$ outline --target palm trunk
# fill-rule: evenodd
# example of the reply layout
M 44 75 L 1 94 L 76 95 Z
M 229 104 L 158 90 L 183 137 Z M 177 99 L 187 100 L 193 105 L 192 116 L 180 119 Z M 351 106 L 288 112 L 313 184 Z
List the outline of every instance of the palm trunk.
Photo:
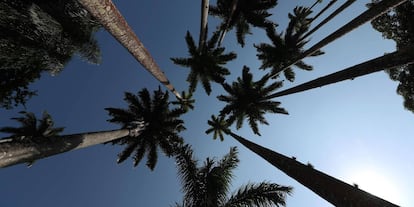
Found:
M 407 1 L 408 0 L 385 0 L 387 1 L 382 1 L 369 9 L 357 17 L 352 20 L 348 23 L 329 35 L 325 38 L 307 50 L 298 58 L 294 60 L 288 65 L 274 72 L 273 76 L 279 75 L 279 73 L 295 64 L 301 60 L 311 55 L 315 52 L 344 35 L 351 31 L 367 22 L 371 21 L 385 13 L 391 9 Z
M 320 0 L 315 0 L 314 4 L 308 9 L 310 10 L 314 9 L 312 8 L 315 7 L 319 2 L 320 4 Z
M 159 81 L 164 85 L 179 99 L 181 99 L 180 95 L 166 77 L 154 60 L 148 51 L 126 22 L 122 15 L 112 2 L 111 0 L 78 0 L 96 19 L 98 19 L 108 32 L 116 38 L 137 60 L 143 67 L 147 70 Z
M 335 206 L 371 207 L 396 207 L 398 206 L 357 188 L 315 169 L 310 165 L 305 165 L 295 160 L 295 158 L 290 158 L 266 148 L 249 141 L 229 131 L 230 135 L 244 146 L 259 156 L 267 161 L 272 165 L 282 171 L 287 175 L 303 185 L 330 203 Z
M 268 98 L 273 98 L 292 94 L 335 83 L 349 79 L 353 79 L 358 77 L 383 70 L 395 68 L 408 64 L 414 64 L 414 47 L 410 47 L 370 60 L 365 62 L 348 68 L 316 79 L 299 85 L 270 95 Z
M 22 163 L 29 162 L 62 153 L 95 145 L 101 144 L 121 138 L 129 135 L 132 136 L 138 136 L 144 127 L 143 125 L 138 128 L 133 130 L 127 129 L 87 133 L 67 135 L 47 138 L 49 140 L 37 143 L 26 140 L 19 141 L 13 138 L 0 140 L 0 168 L 2 168 Z
M 200 31 L 199 44 L 199 48 L 200 52 L 202 51 L 205 44 L 206 44 L 207 34 L 208 17 L 209 5 L 209 0 L 202 0 L 201 9 L 201 18 Z
M 335 17 L 355 2 L 357 1 L 355 0 L 348 0 L 337 9 L 331 14 L 323 20 L 316 26 L 302 37 L 300 40 L 301 41 L 303 40 L 315 32 L 321 27 L 327 23 L 332 19 Z M 335 2 L 337 0 L 334 0 L 329 3 Z M 314 20 L 316 17 L 315 15 Z
M 236 10 L 238 2 L 238 0 L 233 0 L 232 3 L 232 5 L 229 18 L 228 19 L 225 26 L 222 30 L 218 41 L 218 45 L 219 47 L 222 43 L 224 39 L 226 33 L 229 27 L 233 16 Z
M 310 25 L 313 22 L 326 11 L 332 6 L 333 6 L 334 2 L 335 4 L 337 0 L 331 0 L 326 6 L 313 17 L 309 23 Z

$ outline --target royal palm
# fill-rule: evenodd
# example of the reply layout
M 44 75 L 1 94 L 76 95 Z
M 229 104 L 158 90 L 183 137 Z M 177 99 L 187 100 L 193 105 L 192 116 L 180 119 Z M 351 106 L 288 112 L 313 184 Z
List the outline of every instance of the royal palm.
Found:
M 163 92 L 160 88 L 151 95 L 147 89 L 143 89 L 136 94 L 126 92 L 124 100 L 127 102 L 128 106 L 126 109 L 120 108 L 106 108 L 112 118 L 108 120 L 110 122 L 120 124 L 122 128 L 127 128 L 132 124 L 136 122 L 144 122 L 146 126 L 139 136 L 135 137 L 130 136 L 126 136 L 111 142 L 114 144 L 125 145 L 125 149 L 118 155 L 118 163 L 122 162 L 133 154 L 134 166 L 137 166 L 143 157 L 147 154 L 147 160 L 146 165 L 153 171 L 157 161 L 159 148 L 163 151 L 165 155 L 170 156 L 174 154 L 174 148 L 177 144 L 181 144 L 184 140 L 177 134 L 185 129 L 183 122 L 179 117 L 185 112 L 181 107 L 171 109 L 169 99 L 168 92 Z
M 251 206 L 255 207 L 274 206 L 285 206 L 285 196 L 291 192 L 291 188 L 268 182 L 263 182 L 255 184 L 250 183 L 238 189 L 232 195 L 228 195 L 230 191 L 231 183 L 233 176 L 233 171 L 237 166 L 239 160 L 237 156 L 237 150 L 235 147 L 231 148 L 229 153 L 224 156 L 221 160 L 216 160 L 207 158 L 202 166 L 198 166 L 198 162 L 194 158 L 192 149 L 189 145 L 185 145 L 179 148 L 176 158 L 178 173 L 181 179 L 182 185 L 182 190 L 184 194 L 183 202 L 174 204 L 177 207 L 213 207 L 236 206 Z
M 275 28 L 271 27 L 266 29 L 267 35 L 273 44 L 263 43 L 255 46 L 258 52 L 257 56 L 262 62 L 261 69 L 271 68 L 272 72 L 271 73 L 276 75 L 280 68 L 286 68 L 284 71 L 285 78 L 292 82 L 296 76 L 291 67 L 286 67 L 292 59 L 295 59 L 303 53 L 303 48 L 308 41 L 300 40 L 304 33 L 308 31 L 310 19 L 308 16 L 312 13 L 309 9 L 304 7 L 297 7 L 293 9 L 293 14 L 289 13 L 289 23 L 284 35 L 276 32 Z M 304 70 L 312 70 L 312 66 L 307 64 L 302 61 L 298 61 L 295 65 L 297 67 Z M 312 55 L 315 56 L 323 54 L 321 51 L 317 51 Z
M 277 5 L 277 0 L 257 0 L 253 1 L 249 0 L 218 0 L 216 6 L 211 5 L 209 11 L 211 15 L 216 16 L 222 19 L 222 22 L 219 27 L 221 34 L 219 40 L 219 46 L 223 39 L 226 32 L 236 27 L 237 42 L 242 46 L 244 46 L 245 35 L 250 33 L 250 26 L 265 28 L 269 26 L 273 26 L 275 24 L 266 18 L 272 15 L 267 11 Z
M 198 83 L 200 81 L 207 94 L 211 94 L 211 81 L 218 83 L 223 83 L 225 79 L 225 76 L 230 74 L 230 71 L 223 66 L 228 62 L 236 58 L 236 54 L 232 52 L 225 54 L 224 53 L 225 48 L 221 47 L 215 47 L 218 39 L 218 32 L 214 33 L 210 40 L 206 44 L 205 46 L 200 49 L 200 47 L 197 47 L 190 33 L 188 31 L 185 38 L 186 40 L 190 57 L 186 58 L 170 58 L 174 63 L 178 65 L 190 68 L 190 72 L 186 80 L 190 83 L 189 90 L 190 94 L 195 91 Z
M 249 71 L 248 67 L 244 66 L 242 76 L 237 78 L 237 80 L 230 85 L 226 83 L 223 84 L 223 87 L 228 94 L 229 95 L 221 95 L 217 97 L 220 101 L 226 102 L 226 104 L 220 112 L 220 116 L 227 116 L 227 121 L 231 124 L 236 122 L 236 128 L 241 128 L 244 120 L 247 119 L 248 122 L 254 133 L 260 135 L 257 122 L 264 124 L 269 124 L 263 116 L 268 112 L 272 113 L 289 114 L 284 108 L 279 107 L 281 103 L 272 100 L 267 97 L 274 91 L 282 86 L 282 82 L 277 81 L 267 86 L 266 85 L 270 77 L 269 75 L 263 76 L 260 80 L 256 81 L 253 80 L 253 76 Z

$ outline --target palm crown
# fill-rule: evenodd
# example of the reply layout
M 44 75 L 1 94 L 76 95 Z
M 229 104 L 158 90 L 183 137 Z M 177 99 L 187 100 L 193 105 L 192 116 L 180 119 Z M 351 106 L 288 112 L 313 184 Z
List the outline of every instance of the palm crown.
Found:
M 190 58 L 170 58 L 174 63 L 185 67 L 189 67 L 191 70 L 186 80 L 190 83 L 189 91 L 191 93 L 195 91 L 198 81 L 201 82 L 207 94 L 211 94 L 211 86 L 210 81 L 221 83 L 225 81 L 225 76 L 230 74 L 229 70 L 223 66 L 228 62 L 236 58 L 236 54 L 232 52 L 223 55 L 225 49 L 221 47 L 216 48 L 215 46 L 217 42 L 219 33 L 214 33 L 210 40 L 206 44 L 201 50 L 196 45 L 190 33 L 187 31 L 186 37 L 185 37 L 188 47 Z
M 41 119 L 37 119 L 34 113 L 22 111 L 18 112 L 24 116 L 22 117 L 11 118 L 15 120 L 21 124 L 21 127 L 4 127 L 0 129 L 0 132 L 11 134 L 11 138 L 19 138 L 23 140 L 39 141 L 43 138 L 56 136 L 63 131 L 64 127 L 53 128 L 54 124 L 52 117 L 45 110 Z
M 277 0 L 237 0 L 236 8 L 232 13 L 233 1 L 229 0 L 217 0 L 217 6 L 210 5 L 209 13 L 214 16 L 221 18 L 223 20 L 220 26 L 219 25 L 220 30 L 230 30 L 235 27 L 238 43 L 242 46 L 244 46 L 245 35 L 250 33 L 250 25 L 264 28 L 275 24 L 266 18 L 272 15 L 267 11 L 277 5 Z
M 183 187 L 184 197 L 182 205 L 177 203 L 175 206 L 190 207 L 200 207 L 243 206 L 257 206 L 255 207 L 276 205 L 277 206 L 284 206 L 286 194 L 291 192 L 291 187 L 281 186 L 275 183 L 263 182 L 256 184 L 248 184 L 240 188 L 232 195 L 228 197 L 231 182 L 233 175 L 232 171 L 237 167 L 239 160 L 237 156 L 237 151 L 236 147 L 232 147 L 229 152 L 221 160 L 217 161 L 213 159 L 207 158 L 202 166 L 198 167 L 198 162 L 194 159 L 192 150 L 189 145 L 185 145 L 180 148 L 176 156 L 178 171 Z
M 230 85 L 226 83 L 222 84 L 224 88 L 230 95 L 221 95 L 217 97 L 220 101 L 226 102 L 227 104 L 220 112 L 220 116 L 224 116 L 229 115 L 227 122 L 230 124 L 237 122 L 236 126 L 238 129 L 242 127 L 243 120 L 247 118 L 250 126 L 255 134 L 260 135 L 257 122 L 264 124 L 269 124 L 264 117 L 266 112 L 288 114 L 286 110 L 280 107 L 279 108 L 280 102 L 272 101 L 268 96 L 275 90 L 282 86 L 282 82 L 275 82 L 267 87 L 266 84 L 270 77 L 269 75 L 265 75 L 259 81 L 253 81 L 253 76 L 249 71 L 248 67 L 244 66 L 242 77 L 239 77 L 236 82 L 234 82 Z
M 134 161 L 134 166 L 137 166 L 146 153 L 148 159 L 146 164 L 152 171 L 156 164 L 158 156 L 157 153 L 159 147 L 168 156 L 173 155 L 175 146 L 183 142 L 183 139 L 177 134 L 185 129 L 183 121 L 178 117 L 185 112 L 181 108 L 169 109 L 168 92 L 163 92 L 160 88 L 154 92 L 152 99 L 147 89 L 140 90 L 137 95 L 127 92 L 126 91 L 124 100 L 128 103 L 128 109 L 112 108 L 106 108 L 112 118 L 107 121 L 120 124 L 125 128 L 128 128 L 132 124 L 138 121 L 142 121 L 146 124 L 146 128 L 141 133 L 138 137 L 134 137 L 128 136 L 112 142 L 114 144 L 126 145 L 125 149 L 118 155 L 118 163 L 122 162 L 130 156 L 135 150 Z
M 303 48 L 307 42 L 306 40 L 301 40 L 301 37 L 309 30 L 311 18 L 308 18 L 312 11 L 304 7 L 296 7 L 293 12 L 293 14 L 289 14 L 289 18 L 290 20 L 288 26 L 284 35 L 277 33 L 274 27 L 268 27 L 266 30 L 267 35 L 273 44 L 263 43 L 255 46 L 258 52 L 257 56 L 262 62 L 260 69 L 272 68 L 272 74 L 277 74 L 277 71 L 288 66 L 290 61 L 298 58 L 303 52 Z M 284 75 L 287 80 L 294 81 L 295 75 L 292 68 L 290 67 L 284 70 Z M 297 67 L 304 70 L 311 70 L 314 68 L 302 61 L 298 61 L 295 65 Z M 320 51 L 316 51 L 312 56 L 317 56 L 324 53 Z

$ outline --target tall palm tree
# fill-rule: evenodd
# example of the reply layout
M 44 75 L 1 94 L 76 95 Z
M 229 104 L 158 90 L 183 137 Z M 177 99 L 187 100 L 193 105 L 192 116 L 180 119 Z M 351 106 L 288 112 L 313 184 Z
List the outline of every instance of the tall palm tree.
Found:
M 210 5 L 210 9 L 209 13 L 222 19 L 222 23 L 219 27 L 221 34 L 219 40 L 219 44 L 220 46 L 225 34 L 225 33 L 235 27 L 236 29 L 237 40 L 239 44 L 243 47 L 245 43 L 244 41 L 245 35 L 250 33 L 250 26 L 265 28 L 276 24 L 266 18 L 272 15 L 268 11 L 269 9 L 274 8 L 277 4 L 277 0 L 258 0 L 254 1 L 246 0 L 218 0 L 216 6 Z
M 304 40 L 305 39 L 315 32 L 320 28 L 331 20 L 347 8 L 355 2 L 357 1 L 355 0 L 348 0 L 345 2 L 338 8 L 327 17 L 324 19 L 317 25 L 303 36 L 300 40 Z M 321 12 L 329 8 L 329 6 L 334 4 L 336 1 L 337 0 L 332 0 L 323 10 L 314 17 L 312 19 L 313 22 L 320 14 L 321 16 Z
M 278 74 L 285 69 L 295 64 L 301 60 L 313 54 L 318 51 L 323 47 L 334 41 L 339 38 L 351 31 L 367 22 L 371 21 L 380 16 L 389 10 L 407 1 L 408 0 L 386 0 L 388 1 L 383 1 L 373 6 L 340 28 L 323 39 L 307 50 L 303 52 L 300 56 L 290 61 L 288 65 L 283 68 L 279 68 L 274 74 Z
M 53 128 L 54 123 L 51 117 L 48 113 L 44 112 L 42 119 L 38 120 L 33 113 L 25 112 L 20 112 L 25 116 L 14 118 L 13 119 L 21 123 L 21 127 L 4 127 L 0 129 L 1 132 L 8 133 L 12 135 L 6 138 L 0 139 L 0 167 L 6 167 L 21 163 L 28 163 L 30 165 L 36 160 L 69 151 L 104 143 L 116 139 L 127 136 L 138 136 L 145 126 L 142 122 L 136 122 L 128 128 L 117 130 L 96 132 L 76 134 L 64 135 L 60 136 L 59 133 L 63 131 L 63 128 Z
M 206 43 L 205 47 L 201 48 L 197 48 L 191 34 L 187 31 L 186 37 L 185 37 L 190 57 L 186 58 L 170 58 L 175 64 L 190 68 L 190 72 L 186 81 L 190 83 L 189 90 L 190 94 L 194 92 L 199 81 L 201 82 L 203 87 L 208 95 L 211 93 L 211 86 L 210 81 L 213 81 L 217 83 L 223 83 L 225 79 L 225 76 L 230 74 L 229 70 L 223 66 L 228 62 L 236 58 L 236 54 L 232 52 L 223 55 L 225 48 L 221 47 L 214 47 L 218 39 L 218 32 L 214 33 L 210 40 Z
M 251 206 L 255 207 L 274 206 L 286 206 L 285 200 L 286 195 L 291 193 L 292 187 L 281 186 L 275 183 L 263 182 L 256 184 L 250 183 L 240 188 L 232 195 L 228 196 L 231 181 L 233 177 L 232 171 L 236 168 L 239 161 L 236 148 L 232 147 L 229 153 L 224 156 L 221 160 L 217 161 L 213 159 L 207 158 L 203 166 L 198 167 L 198 162 L 194 158 L 192 148 L 188 145 L 184 145 L 178 150 L 179 152 L 176 156 L 178 171 L 183 186 L 184 198 L 182 204 L 177 204 L 174 206 L 189 207 L 213 207 L 236 206 Z
M 253 76 L 249 71 L 248 67 L 244 66 L 242 76 L 230 85 L 226 83 L 223 84 L 223 88 L 227 91 L 228 95 L 221 95 L 217 97 L 220 101 L 226 102 L 227 104 L 220 112 L 220 116 L 224 117 L 228 115 L 227 121 L 231 124 L 235 122 L 237 129 L 241 128 L 245 118 L 247 118 L 250 126 L 255 134 L 260 135 L 257 122 L 268 125 L 268 123 L 264 117 L 266 112 L 285 114 L 289 113 L 283 108 L 279 107 L 281 103 L 267 98 L 272 92 L 282 86 L 282 82 L 275 82 L 267 86 L 266 84 L 270 76 L 266 75 L 257 81 L 253 81 Z
M 303 53 L 303 48 L 308 41 L 299 40 L 302 36 L 309 28 L 309 23 L 311 19 L 308 17 L 312 11 L 305 7 L 294 7 L 293 14 L 289 12 L 289 18 L 290 20 L 284 36 L 277 33 L 274 27 L 268 27 L 266 30 L 267 35 L 273 44 L 263 43 L 255 46 L 258 52 L 257 56 L 262 62 L 260 69 L 272 68 L 271 74 L 277 77 L 277 72 L 280 68 L 284 68 L 291 60 L 296 58 Z M 285 78 L 290 81 L 294 81 L 295 75 L 292 68 L 288 66 L 284 71 Z M 297 67 L 304 70 L 311 70 L 314 68 L 302 61 L 298 61 L 295 65 Z M 312 56 L 317 56 L 323 54 L 323 52 L 319 51 Z
M 335 83 L 349 79 L 352 79 L 369 74 L 383 70 L 396 70 L 403 66 L 409 65 L 414 63 L 414 46 L 412 46 L 389 54 L 358 64 L 345 69 L 310 81 L 288 89 L 272 94 L 267 98 L 273 98 L 292 94 Z
M 138 62 L 156 78 L 161 83 L 165 86 L 179 99 L 181 98 L 179 93 L 173 86 L 159 67 L 148 51 L 127 23 L 118 9 L 114 5 L 111 0 L 78 0 L 94 17 L 100 21 L 107 31 L 113 35 L 135 58 Z
M 124 128 L 128 128 L 130 124 L 138 121 L 142 121 L 147 125 L 138 137 L 125 136 L 120 139 L 110 142 L 113 144 L 126 145 L 125 149 L 120 153 L 119 153 L 117 162 L 121 163 L 133 154 L 134 166 L 137 166 L 145 154 L 147 154 L 147 160 L 146 165 L 152 170 L 154 169 L 158 158 L 158 151 L 159 147 L 163 151 L 165 155 L 170 156 L 174 154 L 174 147 L 183 142 L 183 140 L 178 133 L 185 130 L 184 123 L 179 117 L 184 113 L 184 109 L 178 108 L 170 109 L 170 107 L 168 92 L 163 92 L 160 87 L 159 89 L 154 91 L 152 97 L 147 89 L 143 89 L 136 94 L 125 92 L 125 96 L 124 100 L 128 103 L 128 108 L 106 108 L 110 116 L 113 117 L 107 121 L 114 123 L 119 124 Z
M 290 158 L 271 150 L 256 144 L 232 132 L 228 129 L 229 125 L 223 118 L 218 118 L 213 115 L 211 120 L 207 121 L 211 127 L 205 132 L 208 134 L 214 132 L 214 140 L 219 136 L 222 141 L 223 137 L 223 133 L 229 135 L 244 146 L 283 172 L 290 177 L 294 179 L 321 197 L 335 206 L 375 207 L 377 206 L 392 207 L 396 207 L 398 206 L 357 188 L 315 169 L 309 165 L 305 165 L 295 160 L 295 158 Z

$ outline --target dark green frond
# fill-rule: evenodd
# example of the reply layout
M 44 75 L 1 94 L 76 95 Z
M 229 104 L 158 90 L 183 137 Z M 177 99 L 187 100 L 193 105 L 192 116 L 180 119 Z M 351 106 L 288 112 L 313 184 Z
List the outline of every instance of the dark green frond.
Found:
M 281 186 L 274 183 L 263 182 L 258 184 L 248 184 L 240 189 L 233 195 L 229 199 L 225 206 L 229 207 L 248 206 L 254 207 L 269 206 L 286 206 L 285 200 L 287 195 L 291 193 L 292 189 L 291 187 Z

